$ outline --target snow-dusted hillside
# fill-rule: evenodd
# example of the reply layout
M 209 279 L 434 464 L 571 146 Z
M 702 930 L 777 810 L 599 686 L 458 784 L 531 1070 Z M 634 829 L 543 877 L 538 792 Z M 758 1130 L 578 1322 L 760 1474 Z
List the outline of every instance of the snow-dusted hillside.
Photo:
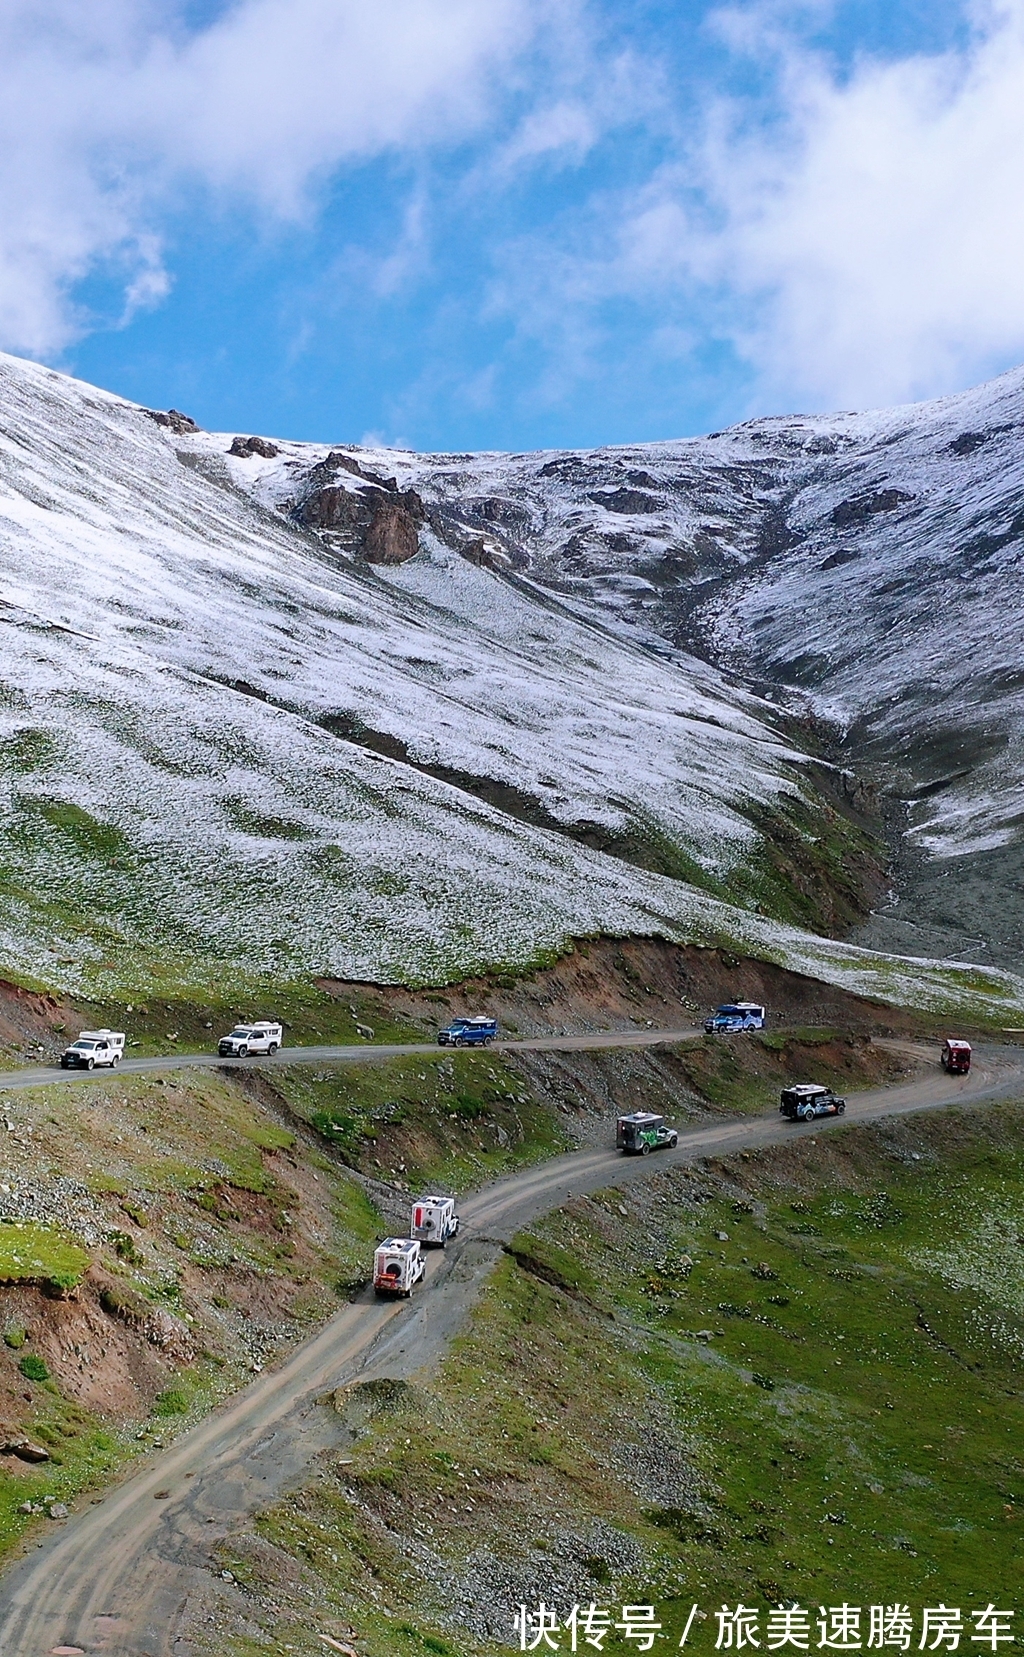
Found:
M 806 701 L 844 733 L 851 756 L 876 762 L 913 805 L 912 832 L 921 844 L 945 856 L 1004 844 L 1016 837 L 1024 805 L 1020 737 L 1024 715 L 1024 592 L 1018 580 L 1024 534 L 1024 369 L 968 393 L 930 403 L 862 414 L 752 421 L 708 438 L 601 450 L 518 456 L 368 455 L 434 504 L 441 528 L 493 537 L 531 577 L 583 610 L 601 612 L 620 635 L 706 653 L 771 694 L 773 684 Z M 265 469 L 259 488 L 271 499 L 273 468 Z M 277 472 L 278 492 L 295 484 Z
M 544 585 L 460 557 L 466 536 L 441 505 L 443 462 L 365 454 L 435 500 L 416 558 L 397 567 L 372 566 L 289 520 L 288 509 L 326 449 L 284 444 L 277 456 L 228 457 L 230 439 L 158 425 L 139 408 L 36 366 L 0 359 L 0 860 L 0 961 L 9 973 L 72 987 L 196 986 L 324 972 L 371 979 L 435 979 L 530 958 L 580 932 L 659 932 L 677 938 L 722 939 L 841 982 L 897 998 L 934 1000 L 967 991 L 1017 997 L 1015 982 L 894 964 L 799 932 L 716 900 L 679 877 L 724 887 L 756 857 L 762 820 L 804 792 L 805 757 L 781 740 L 768 706 L 693 657 L 648 648 L 576 590 L 556 598 Z M 519 461 L 462 461 L 463 474 L 500 475 L 514 493 Z M 568 512 L 575 488 L 546 472 Z M 751 496 L 769 486 L 751 466 Z
M 703 439 L 572 453 L 462 456 L 368 455 L 428 501 L 436 530 L 455 547 L 481 535 L 498 544 L 516 567 L 583 614 L 599 614 L 618 636 L 708 657 L 780 704 L 808 708 L 835 729 L 845 762 L 868 774 L 902 807 L 909 861 L 903 906 L 861 935 L 915 952 L 973 952 L 1014 963 L 1024 955 L 1022 730 L 1024 726 L 1024 593 L 1018 580 L 1024 531 L 1024 371 L 1018 370 L 971 392 L 925 404 L 855 415 L 757 420 Z M 256 486 L 267 500 L 286 497 L 296 484 L 295 455 L 289 468 L 266 467 Z

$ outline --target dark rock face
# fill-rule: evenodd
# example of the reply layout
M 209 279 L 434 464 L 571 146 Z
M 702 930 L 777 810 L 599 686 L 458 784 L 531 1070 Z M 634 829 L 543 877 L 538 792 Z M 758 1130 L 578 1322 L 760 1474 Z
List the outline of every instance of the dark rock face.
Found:
M 512 569 L 513 561 L 505 551 L 486 541 L 482 536 L 472 540 L 459 548 L 460 555 L 469 562 L 480 567 L 501 570 Z
M 251 458 L 255 455 L 267 459 L 275 458 L 280 452 L 277 446 L 265 439 L 255 436 L 246 437 L 236 436 L 227 452 L 232 456 L 245 459 Z
M 157 424 L 170 430 L 177 435 L 184 435 L 197 432 L 201 430 L 197 423 L 190 417 L 176 410 L 172 409 L 167 412 L 145 409 L 144 413 Z
M 327 533 L 374 564 L 398 564 L 412 557 L 418 550 L 418 530 L 426 515 L 422 501 L 414 490 L 399 491 L 394 480 L 373 478 L 350 457 L 334 450 L 309 477 L 311 486 L 293 515 L 306 528 Z M 363 486 L 349 490 L 330 480 L 340 468 L 359 479 Z
M 948 452 L 958 456 L 970 455 L 983 445 L 988 439 L 988 434 L 974 431 L 963 432 L 948 444 Z
M 365 468 L 353 457 L 342 451 L 332 450 L 322 464 L 323 468 L 332 473 L 340 468 L 361 479 L 391 492 L 398 492 L 397 482 L 393 477 L 387 478 Z
M 528 507 L 507 497 L 488 496 L 484 497 L 467 497 L 459 502 L 459 514 L 464 520 L 496 527 L 517 537 L 528 534 L 532 526 L 532 514 Z
M 422 506 L 417 518 L 407 506 L 380 496 L 372 497 L 372 516 L 364 538 L 363 553 L 368 562 L 380 564 L 399 564 L 414 556 L 418 550 L 418 526 L 422 518 Z
M 591 493 L 589 499 L 606 510 L 627 515 L 640 514 L 649 514 L 664 510 L 664 501 L 632 488 L 622 487 L 614 490 Z
M 861 555 L 853 549 L 845 548 L 840 548 L 822 561 L 819 567 L 822 571 L 828 571 L 858 559 Z
M 868 522 L 873 515 L 895 510 L 913 500 L 913 495 L 895 488 L 890 488 L 845 500 L 834 508 L 831 515 L 832 524 L 836 527 L 844 527 Z

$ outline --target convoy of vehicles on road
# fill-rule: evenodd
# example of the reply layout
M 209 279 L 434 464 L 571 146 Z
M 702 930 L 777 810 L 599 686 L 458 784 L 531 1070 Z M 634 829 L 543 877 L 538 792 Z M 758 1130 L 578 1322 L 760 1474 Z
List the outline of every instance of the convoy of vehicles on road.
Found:
M 275 1053 L 282 1046 L 282 1028 L 280 1024 L 272 1021 L 258 1021 L 251 1024 L 238 1025 L 226 1036 L 219 1039 L 218 1052 L 220 1057 L 245 1057 L 250 1055 Z
M 651 1150 L 676 1146 L 678 1142 L 677 1131 L 665 1125 L 663 1116 L 651 1113 L 638 1111 L 618 1117 L 616 1127 L 616 1148 L 627 1154 L 649 1154 Z
M 61 1068 L 82 1068 L 90 1070 L 97 1066 L 116 1067 L 123 1056 L 125 1044 L 125 1033 L 103 1030 L 83 1031 L 76 1040 L 66 1048 L 60 1059 Z
M 971 1044 L 964 1040 L 947 1038 L 941 1051 L 940 1060 L 943 1069 L 951 1074 L 967 1074 L 970 1069 L 972 1054 Z
M 810 1121 L 816 1118 L 845 1114 L 846 1101 L 824 1085 L 804 1083 L 791 1085 L 782 1091 L 779 1109 L 781 1114 L 790 1120 Z
M 465 1018 L 458 1018 L 452 1021 L 450 1025 L 440 1030 L 437 1037 L 438 1044 L 460 1047 L 483 1045 L 489 1045 L 498 1035 L 498 1021 L 494 1018 L 479 1016 L 471 1019 Z
M 704 1021 L 704 1030 L 706 1034 L 723 1033 L 733 1033 L 764 1028 L 765 1022 L 765 1009 L 763 1005 L 747 1002 L 736 1002 L 719 1005 Z
M 416 1198 L 411 1206 L 409 1238 L 386 1238 L 374 1251 L 373 1288 L 378 1297 L 409 1297 L 425 1273 L 425 1247 L 443 1247 L 458 1235 L 460 1223 L 453 1198 L 429 1193 Z M 648 1155 L 652 1150 L 678 1146 L 678 1131 L 666 1125 L 662 1115 L 635 1110 L 616 1119 L 616 1148 L 626 1154 Z M 822 1083 L 794 1083 L 781 1090 L 779 1111 L 786 1119 L 805 1122 L 845 1114 L 846 1101 Z M 104 1029 L 82 1032 L 60 1057 L 62 1068 L 116 1067 L 125 1053 L 125 1034 Z M 261 1020 L 239 1025 L 218 1041 L 219 1057 L 243 1057 L 276 1053 L 282 1045 L 282 1025 L 276 1021 Z M 765 1007 L 754 1003 L 737 1002 L 720 1005 L 705 1021 L 705 1033 L 731 1033 L 764 1027 Z M 497 1019 L 481 1016 L 470 1019 L 460 1017 L 438 1032 L 438 1044 L 461 1047 L 490 1044 L 498 1034 Z M 966 1040 L 947 1037 L 941 1051 L 941 1066 L 950 1074 L 963 1075 L 969 1073 L 973 1049 Z

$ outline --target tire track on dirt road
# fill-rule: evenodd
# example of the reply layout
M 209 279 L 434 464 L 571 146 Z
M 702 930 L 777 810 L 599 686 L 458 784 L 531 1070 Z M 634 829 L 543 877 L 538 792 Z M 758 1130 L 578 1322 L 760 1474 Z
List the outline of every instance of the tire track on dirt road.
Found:
M 186 1657 L 191 1648 L 184 1630 L 216 1592 L 240 1593 L 214 1576 L 211 1547 L 302 1475 L 314 1455 L 340 1442 L 345 1431 L 336 1413 L 315 1402 L 324 1392 L 376 1373 L 411 1374 L 436 1358 L 466 1317 L 500 1247 L 520 1226 L 576 1194 L 648 1177 L 664 1167 L 785 1142 L 794 1136 L 815 1141 L 842 1128 L 921 1111 L 1024 1096 L 1024 1050 L 980 1045 L 968 1077 L 947 1077 L 932 1058 L 925 1076 L 889 1089 L 875 1088 L 851 1096 L 845 1117 L 792 1125 L 776 1115 L 728 1120 L 681 1133 L 677 1149 L 627 1160 L 610 1148 L 570 1153 L 497 1182 L 466 1199 L 459 1244 L 449 1253 L 431 1256 L 424 1288 L 411 1302 L 384 1306 L 365 1296 L 343 1309 L 275 1371 L 264 1374 L 97 1503 L 85 1508 L 10 1568 L 0 1588 L 0 1650 L 4 1657 L 48 1657 L 55 1647 L 72 1646 L 108 1657 Z M 640 1044 L 677 1039 L 676 1033 L 642 1033 Z

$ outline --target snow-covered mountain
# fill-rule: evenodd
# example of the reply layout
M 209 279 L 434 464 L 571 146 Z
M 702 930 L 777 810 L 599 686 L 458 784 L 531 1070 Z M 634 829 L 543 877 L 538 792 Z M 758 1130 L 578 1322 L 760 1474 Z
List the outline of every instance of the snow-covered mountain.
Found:
M 436 530 L 456 547 L 482 535 L 522 571 L 583 614 L 598 614 L 619 636 L 708 658 L 779 704 L 807 709 L 836 732 L 837 757 L 872 777 L 904 809 L 891 815 L 894 829 L 903 834 L 909 900 L 862 935 L 910 950 L 983 951 L 1014 964 L 1024 956 L 1022 731 L 1024 727 L 1024 595 L 1019 578 L 1024 527 L 1024 369 L 970 392 L 930 403 L 854 415 L 758 420 L 693 441 L 535 455 L 367 456 L 424 497 Z M 265 466 L 255 487 L 268 500 L 295 492 L 295 455 L 284 466 Z
M 592 451 L 516 456 L 370 456 L 436 507 L 440 521 L 494 539 L 532 579 L 580 605 L 613 616 L 622 635 L 708 652 L 746 679 L 806 692 L 816 711 L 836 725 L 853 753 L 891 767 L 915 799 L 914 835 L 935 852 L 978 850 L 1014 837 L 1024 804 L 1019 748 L 1024 699 L 1024 595 L 1018 579 L 1024 530 L 1024 369 L 961 396 L 866 414 L 753 421 L 703 439 Z
M 638 512 L 627 477 L 615 502 L 604 498 L 618 470 L 683 475 L 673 497 L 705 559 L 751 563 L 777 515 L 772 467 L 754 458 L 755 436 L 730 438 L 736 461 L 713 475 L 702 458 L 713 442 L 584 456 L 426 458 L 198 433 L 186 418 L 153 414 L 38 366 L 3 357 L 0 366 L 0 851 L 0 960 L 12 974 L 73 988 L 194 987 L 322 972 L 363 979 L 434 979 L 524 962 L 580 933 L 660 932 L 679 939 L 719 940 L 882 995 L 929 1000 L 968 990 L 1016 997 L 1021 986 L 996 976 L 898 965 L 785 925 L 786 878 L 766 854 L 776 822 L 798 846 L 793 880 L 820 878 L 807 813 L 829 826 L 829 852 L 844 851 L 848 826 L 817 790 L 843 779 L 795 747 L 768 703 L 695 655 L 658 641 L 688 578 L 666 544 L 661 590 L 643 572 L 643 553 L 621 546 L 616 580 L 589 563 L 588 538 Z M 701 528 L 709 500 L 732 501 L 732 546 Z

